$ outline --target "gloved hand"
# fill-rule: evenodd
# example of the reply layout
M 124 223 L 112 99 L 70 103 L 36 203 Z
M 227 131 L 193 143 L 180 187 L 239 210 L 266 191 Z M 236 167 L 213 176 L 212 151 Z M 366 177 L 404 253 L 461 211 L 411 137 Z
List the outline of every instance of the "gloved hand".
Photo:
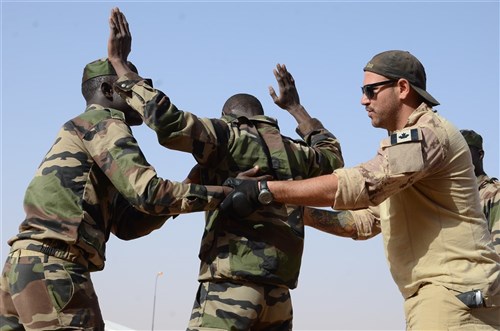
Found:
M 229 178 L 222 184 L 225 186 L 229 186 L 235 189 L 227 195 L 220 205 L 221 212 L 232 218 L 243 218 L 248 216 L 256 210 L 261 205 L 258 200 L 259 190 L 258 185 L 258 181 L 248 180 L 242 180 L 234 178 Z

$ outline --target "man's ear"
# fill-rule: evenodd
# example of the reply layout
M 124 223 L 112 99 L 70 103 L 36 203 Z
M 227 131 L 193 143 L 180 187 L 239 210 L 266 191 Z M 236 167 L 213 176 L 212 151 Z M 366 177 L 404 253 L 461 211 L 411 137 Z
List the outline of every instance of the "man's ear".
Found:
M 399 88 L 400 95 L 401 93 L 405 99 L 410 92 L 411 88 L 409 81 L 405 79 L 399 79 L 397 83 L 397 87 Z
M 113 89 L 112 85 L 107 82 L 102 82 L 100 86 L 100 90 L 104 97 L 111 101 L 113 100 Z
M 484 149 L 483 151 L 482 149 L 478 151 L 478 155 L 479 159 L 480 160 L 482 161 L 484 157 L 485 153 L 484 154 Z

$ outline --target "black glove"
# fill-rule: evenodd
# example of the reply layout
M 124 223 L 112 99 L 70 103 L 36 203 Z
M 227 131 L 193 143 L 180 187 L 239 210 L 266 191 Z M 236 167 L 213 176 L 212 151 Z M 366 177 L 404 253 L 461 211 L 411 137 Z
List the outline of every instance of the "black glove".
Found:
M 242 180 L 234 178 L 229 178 L 222 184 L 225 186 L 229 186 L 235 189 L 227 195 L 220 205 L 221 212 L 227 215 L 231 218 L 244 218 L 248 216 L 256 210 L 261 205 L 258 200 L 259 190 L 257 181 L 247 180 Z
M 222 185 L 224 186 L 228 186 L 234 189 L 236 186 L 240 185 L 243 181 L 244 180 L 236 178 L 230 177 L 224 181 Z

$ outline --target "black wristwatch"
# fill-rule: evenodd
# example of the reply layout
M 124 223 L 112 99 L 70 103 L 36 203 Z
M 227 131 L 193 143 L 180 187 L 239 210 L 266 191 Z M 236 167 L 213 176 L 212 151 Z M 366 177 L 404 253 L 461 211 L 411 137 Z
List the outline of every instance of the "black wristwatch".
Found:
M 266 179 L 262 181 L 260 181 L 260 188 L 258 197 L 258 201 L 263 205 L 269 205 L 274 199 L 272 194 L 268 187 Z

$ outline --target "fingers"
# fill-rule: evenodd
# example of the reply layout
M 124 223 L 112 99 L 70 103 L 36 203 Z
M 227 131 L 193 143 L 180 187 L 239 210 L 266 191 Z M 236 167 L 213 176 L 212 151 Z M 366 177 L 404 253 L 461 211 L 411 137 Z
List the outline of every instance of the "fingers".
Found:
M 127 22 L 126 18 L 124 14 L 120 12 L 123 26 L 123 31 L 124 29 L 125 33 L 130 34 L 130 31 L 128 21 Z
M 270 175 L 261 175 L 263 176 L 259 176 L 250 178 L 249 179 L 256 181 L 260 181 L 265 180 L 269 181 L 273 179 L 274 178 Z
M 116 8 L 113 8 L 111 11 L 110 17 L 109 19 L 109 23 L 111 30 L 116 29 L 117 25 L 116 18 Z
M 110 26 L 110 27 L 116 35 L 121 36 L 131 36 L 130 32 L 129 25 L 124 14 L 119 10 L 120 9 L 116 7 L 111 10 L 111 14 L 109 22 Z
M 274 102 L 277 102 L 279 99 L 273 87 L 271 86 L 269 86 L 269 93 Z
M 280 79 L 278 80 L 282 80 L 285 84 L 292 85 L 294 84 L 294 80 L 292 75 L 288 72 L 286 67 L 283 63 L 283 65 L 277 64 L 277 69 L 275 75 L 275 76 L 278 75 L 280 76 Z
M 122 14 L 118 8 L 116 8 L 115 13 L 117 24 L 120 34 L 126 34 L 128 29 L 126 26 L 126 21 L 124 17 L 123 12 Z
M 252 177 L 256 175 L 257 174 L 259 170 L 259 166 L 257 165 L 252 168 L 248 170 L 244 171 L 240 173 L 243 176 Z
M 274 178 L 270 175 L 263 175 L 257 176 L 257 175 L 260 170 L 259 166 L 257 165 L 252 168 L 243 172 L 241 172 L 237 175 L 236 179 L 243 180 L 259 181 L 264 180 L 271 180 Z
M 294 80 L 292 76 L 287 70 L 286 66 L 285 65 L 277 64 L 276 69 L 272 70 L 279 85 L 282 87 L 290 85 L 294 85 Z
M 274 69 L 273 68 L 273 73 L 275 77 L 278 82 L 279 83 L 282 77 L 279 73 L 279 68 L 278 70 Z M 278 64 L 277 68 L 279 66 Z

